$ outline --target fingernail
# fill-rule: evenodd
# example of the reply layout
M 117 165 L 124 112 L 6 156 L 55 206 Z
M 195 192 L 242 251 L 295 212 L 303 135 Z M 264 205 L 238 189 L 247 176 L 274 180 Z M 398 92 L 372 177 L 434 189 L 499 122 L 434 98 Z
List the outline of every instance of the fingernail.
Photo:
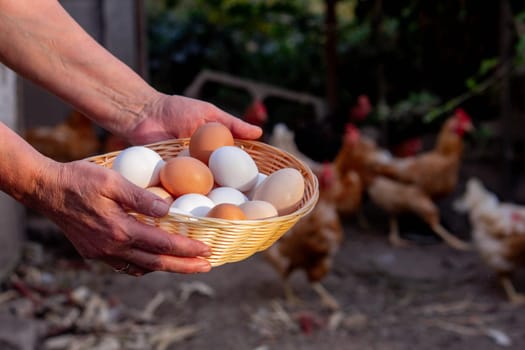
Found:
M 208 247 L 205 249 L 204 249 L 200 255 L 200 256 L 204 257 L 208 257 L 212 255 L 212 252 L 210 248 Z
M 165 216 L 168 212 L 169 208 L 169 204 L 165 201 L 161 199 L 154 201 L 152 207 L 151 211 L 154 216 L 160 217 Z
M 207 272 L 211 270 L 211 264 L 208 262 L 203 260 L 202 262 L 197 265 L 197 269 L 198 268 L 200 272 Z

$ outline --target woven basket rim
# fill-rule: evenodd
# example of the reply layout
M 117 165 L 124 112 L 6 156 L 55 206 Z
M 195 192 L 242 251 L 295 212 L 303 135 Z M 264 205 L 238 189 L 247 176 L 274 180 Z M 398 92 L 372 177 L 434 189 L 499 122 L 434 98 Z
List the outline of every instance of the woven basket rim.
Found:
M 312 196 L 302 205 L 297 209 L 291 213 L 268 218 L 251 220 L 232 220 L 216 218 L 200 217 L 175 213 L 169 213 L 165 216 L 184 223 L 192 222 L 193 223 L 199 223 L 224 225 L 233 223 L 238 226 L 246 225 L 247 226 L 257 226 L 263 223 L 272 224 L 277 224 L 281 221 L 285 221 L 293 217 L 302 217 L 306 215 L 313 209 L 319 198 L 319 189 L 318 178 L 308 166 L 294 155 L 288 152 L 282 150 L 272 145 L 257 140 L 239 139 L 234 139 L 235 144 L 246 145 L 253 145 L 271 150 L 277 154 L 281 153 L 292 159 L 297 163 L 301 165 L 301 170 L 308 173 L 309 177 L 313 183 L 314 190 Z M 160 146 L 174 144 L 181 144 L 188 143 L 191 138 L 176 138 L 135 146 L 143 146 L 149 148 L 153 148 Z M 84 159 L 92 162 L 102 158 L 109 158 L 117 156 L 122 150 L 118 150 L 86 158 Z

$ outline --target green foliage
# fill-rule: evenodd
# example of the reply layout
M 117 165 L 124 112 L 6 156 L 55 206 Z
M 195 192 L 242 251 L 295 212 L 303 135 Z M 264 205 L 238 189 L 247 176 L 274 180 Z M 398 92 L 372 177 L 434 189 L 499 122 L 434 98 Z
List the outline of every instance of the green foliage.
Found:
M 498 2 L 490 2 L 481 7 L 475 0 L 430 2 L 419 0 L 408 0 L 400 2 L 378 1 L 338 0 L 337 5 L 338 66 L 340 110 L 346 111 L 358 95 L 367 94 L 376 106 L 375 116 L 378 121 L 431 123 L 459 106 L 472 103 L 473 97 L 488 94 L 498 81 Z M 292 0 L 288 1 L 266 0 L 148 0 L 148 4 L 151 74 L 152 82 L 165 92 L 180 93 L 203 68 L 210 68 L 243 77 L 321 96 L 325 96 L 326 64 L 324 57 L 325 32 L 324 25 L 324 0 Z M 525 71 L 525 9 L 516 1 L 515 20 L 516 36 L 513 69 Z M 488 110 L 491 99 L 475 100 L 479 111 Z M 227 92 L 220 92 L 227 101 Z
M 152 64 L 152 77 L 156 83 L 171 91 L 179 91 L 189 83 L 189 75 L 193 76 L 201 69 L 206 67 L 253 79 L 301 90 L 322 91 L 323 80 L 322 57 L 323 49 L 322 14 L 311 11 L 303 5 L 312 1 L 249 1 L 245 0 L 207 1 L 198 0 L 193 2 L 183 1 L 159 4 L 150 8 L 150 56 Z M 176 74 L 169 72 L 178 68 L 184 70 L 188 75 L 181 80 L 169 82 L 165 79 Z

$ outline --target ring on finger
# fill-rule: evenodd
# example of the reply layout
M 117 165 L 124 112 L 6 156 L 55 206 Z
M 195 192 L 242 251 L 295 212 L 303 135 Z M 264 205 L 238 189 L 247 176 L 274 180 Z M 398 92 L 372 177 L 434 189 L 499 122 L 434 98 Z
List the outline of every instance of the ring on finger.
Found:
M 118 273 L 127 273 L 131 265 L 129 264 L 131 263 L 127 263 L 124 267 L 120 268 L 114 268 L 114 271 Z

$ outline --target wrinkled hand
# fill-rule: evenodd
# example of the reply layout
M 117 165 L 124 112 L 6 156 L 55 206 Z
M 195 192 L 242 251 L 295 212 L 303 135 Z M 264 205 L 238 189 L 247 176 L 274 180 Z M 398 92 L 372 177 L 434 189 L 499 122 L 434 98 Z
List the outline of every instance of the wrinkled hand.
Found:
M 220 122 L 229 128 L 235 138 L 248 139 L 256 139 L 261 136 L 262 130 L 258 127 L 245 122 L 223 111 L 210 103 L 194 99 L 176 95 L 172 96 L 160 94 L 145 108 L 143 118 L 139 124 L 128 134 L 128 140 L 133 144 L 143 144 L 150 143 L 172 138 L 177 138 L 190 137 L 195 130 L 201 125 L 210 122 Z
M 102 260 L 119 270 L 126 268 L 125 272 L 136 276 L 157 270 L 182 273 L 208 272 L 211 266 L 206 260 L 201 258 L 210 254 L 209 248 L 201 242 L 176 234 L 169 234 L 162 230 L 140 222 L 126 212 L 124 208 L 151 216 L 160 217 L 167 214 L 168 205 L 153 194 L 130 183 L 116 172 L 85 161 L 78 161 L 64 164 L 53 162 L 45 168 L 38 182 L 32 204 L 59 225 L 73 245 L 84 258 Z

